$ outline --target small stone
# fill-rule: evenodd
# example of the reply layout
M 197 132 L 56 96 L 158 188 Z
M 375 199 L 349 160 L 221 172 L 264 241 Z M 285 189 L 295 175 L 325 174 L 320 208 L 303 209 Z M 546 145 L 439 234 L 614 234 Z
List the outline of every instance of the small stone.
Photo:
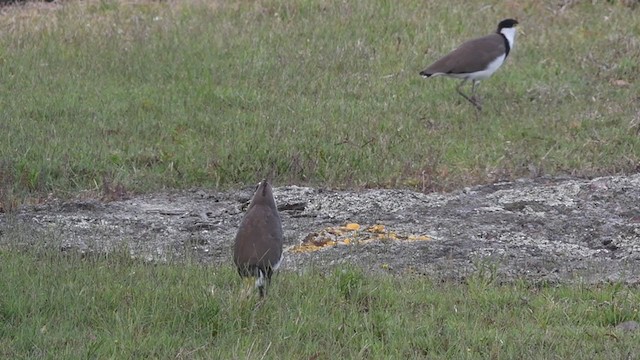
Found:
M 640 324 L 638 322 L 634 321 L 626 321 L 619 324 L 615 327 L 618 331 L 619 330 L 627 332 L 636 331 L 640 328 Z
M 627 81 L 622 79 L 611 80 L 611 84 L 618 87 L 626 87 L 630 85 L 631 84 Z

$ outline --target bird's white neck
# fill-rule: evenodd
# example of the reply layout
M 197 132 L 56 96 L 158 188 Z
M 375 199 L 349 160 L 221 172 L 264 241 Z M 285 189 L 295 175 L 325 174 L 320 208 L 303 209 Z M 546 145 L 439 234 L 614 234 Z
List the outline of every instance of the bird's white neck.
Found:
M 509 28 L 504 28 L 500 30 L 500 33 L 504 35 L 506 38 L 509 44 L 510 49 L 513 49 L 514 43 L 515 41 L 516 29 L 513 27 Z

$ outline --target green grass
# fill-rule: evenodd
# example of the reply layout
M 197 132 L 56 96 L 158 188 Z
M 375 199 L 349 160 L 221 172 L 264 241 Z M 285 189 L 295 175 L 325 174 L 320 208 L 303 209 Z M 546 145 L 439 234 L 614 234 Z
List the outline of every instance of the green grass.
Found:
M 62 6 L 12 8 L 0 16 L 0 190 L 4 197 L 16 202 L 50 193 L 64 197 L 81 191 L 100 192 L 104 183 L 119 184 L 134 192 L 195 186 L 227 188 L 268 176 L 280 184 L 298 183 L 339 187 L 402 186 L 427 191 L 537 174 L 597 175 L 636 171 L 640 160 L 640 122 L 637 95 L 640 90 L 640 13 L 615 2 L 580 2 L 562 11 L 555 1 L 489 2 L 470 4 L 466 1 L 432 2 L 270 0 L 258 2 L 126 2 L 106 1 L 64 1 Z M 486 108 L 478 122 L 472 107 L 454 93 L 455 79 L 422 80 L 416 73 L 467 38 L 490 33 L 503 17 L 517 17 L 523 26 L 507 64 L 480 88 Z
M 589 287 L 579 285 L 533 286 L 522 283 L 500 285 L 478 275 L 461 284 L 433 282 L 424 277 L 365 274 L 354 268 L 339 268 L 328 274 L 310 271 L 302 275 L 284 272 L 277 275 L 265 301 L 257 306 L 257 297 L 242 297 L 242 281 L 231 267 L 213 268 L 195 264 L 147 264 L 130 259 L 126 252 L 83 257 L 39 250 L 22 251 L 7 248 L 0 250 L 0 358 L 164 358 L 240 359 L 253 358 L 278 359 L 400 359 L 421 358 L 478 359 L 530 359 L 537 358 L 612 359 L 635 358 L 640 350 L 640 333 L 623 333 L 612 328 L 623 320 L 639 320 L 640 290 L 615 284 Z
M 88 191 L 91 197 L 114 186 L 137 192 L 197 186 L 227 188 L 269 176 L 278 184 L 296 183 L 337 187 L 398 186 L 430 191 L 536 174 L 573 174 L 587 176 L 637 171 L 640 160 L 640 110 L 637 99 L 640 88 L 640 14 L 614 1 L 580 2 L 561 11 L 557 1 L 470 2 L 285 0 L 245 1 L 68 1 L 58 5 L 12 7 L 0 13 L 0 212 L 49 194 L 65 197 Z M 339 268 L 330 273 L 278 274 L 267 300 L 257 307 L 255 298 L 242 298 L 240 280 L 231 267 L 213 268 L 191 263 L 148 264 L 129 259 L 127 252 L 83 257 L 45 249 L 22 250 L 9 246 L 0 249 L 0 358 L 261 358 L 288 359 L 371 358 L 486 358 L 505 359 L 554 358 L 603 359 L 638 357 L 640 333 L 623 334 L 612 329 L 623 320 L 639 320 L 640 290 L 616 284 L 597 286 L 565 285 L 497 284 L 478 274 L 464 283 L 437 283 L 423 277 L 367 274 L 352 268 Z M 465 39 L 488 33 L 504 17 L 519 18 L 523 30 L 506 65 L 480 88 L 486 108 L 478 121 L 472 107 L 455 95 L 453 79 L 422 80 L 416 73 Z

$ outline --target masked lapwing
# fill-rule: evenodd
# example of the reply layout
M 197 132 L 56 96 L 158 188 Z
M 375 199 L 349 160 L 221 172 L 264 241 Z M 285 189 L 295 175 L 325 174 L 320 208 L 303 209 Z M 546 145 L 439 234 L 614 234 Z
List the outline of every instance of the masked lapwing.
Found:
M 245 215 L 242 220 L 235 238 L 234 251 L 234 262 L 241 277 L 249 279 L 255 279 L 255 285 L 259 290 L 260 298 L 266 294 L 266 288 L 270 281 L 274 270 L 278 268 L 282 259 L 283 245 L 283 233 L 281 219 L 278 212 L 271 186 L 265 178 L 258 184 Z
M 438 76 L 447 76 L 462 79 L 461 83 L 456 88 L 458 93 L 475 106 L 478 110 L 482 109 L 480 102 L 476 97 L 476 88 L 480 80 L 488 78 L 502 65 L 512 49 L 513 49 L 518 21 L 513 19 L 505 19 L 499 23 L 496 33 L 467 41 L 451 52 L 420 72 L 420 75 L 426 78 Z M 468 80 L 472 80 L 472 88 L 470 97 L 463 93 L 461 88 Z

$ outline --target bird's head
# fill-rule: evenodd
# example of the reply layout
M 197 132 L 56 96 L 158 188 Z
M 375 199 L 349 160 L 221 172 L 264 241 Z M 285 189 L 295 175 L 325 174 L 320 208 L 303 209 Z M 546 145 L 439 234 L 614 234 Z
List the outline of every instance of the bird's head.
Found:
M 271 208 L 276 208 L 275 201 L 273 194 L 272 188 L 267 179 L 263 179 L 260 183 L 258 183 L 252 199 L 248 209 L 250 209 L 256 205 L 267 206 Z

